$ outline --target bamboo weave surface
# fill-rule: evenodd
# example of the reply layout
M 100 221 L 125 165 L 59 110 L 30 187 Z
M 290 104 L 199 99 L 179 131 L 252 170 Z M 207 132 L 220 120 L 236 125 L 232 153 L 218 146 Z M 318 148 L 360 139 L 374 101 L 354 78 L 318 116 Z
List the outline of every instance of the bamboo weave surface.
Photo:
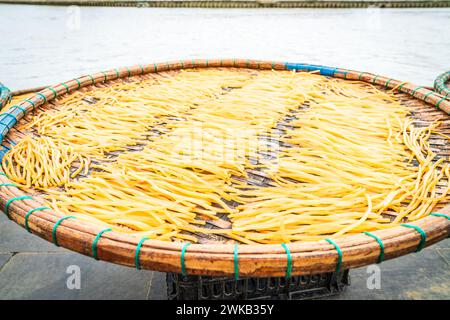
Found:
M 230 242 L 227 238 L 199 236 L 199 242 L 205 245 L 191 245 L 185 259 L 188 272 L 214 274 L 232 274 L 232 245 L 217 244 Z M 286 257 L 283 248 L 273 245 L 252 245 L 239 247 L 240 273 L 246 275 L 279 275 L 284 273 Z M 336 253 L 331 245 L 323 242 L 290 244 L 294 259 L 293 274 L 326 271 L 332 270 L 336 259 Z M 285 69 L 286 65 L 279 63 L 272 63 L 252 61 L 220 60 L 216 61 L 187 61 L 180 63 L 153 65 L 103 73 L 93 76 L 97 83 L 122 74 L 138 74 L 144 71 L 158 71 L 173 70 L 182 67 L 213 67 L 240 67 Z M 179 256 L 180 244 L 150 242 L 145 242 L 141 250 L 141 266 L 153 269 L 179 271 Z M 105 232 L 98 246 L 99 258 L 123 264 L 132 265 L 134 261 L 130 258 L 135 250 L 131 244 L 137 242 L 134 238 Z M 337 241 L 344 250 L 344 267 L 366 264 L 376 259 L 377 246 L 367 237 L 360 235 L 345 237 Z M 93 242 L 87 234 L 94 235 L 98 233 L 82 223 L 67 220 L 58 228 L 58 242 L 62 245 L 86 254 L 91 255 L 89 244 Z M 418 238 L 414 231 L 393 229 L 380 231 L 381 235 L 387 234 L 388 240 L 391 236 L 393 246 L 389 252 L 389 239 L 386 245 L 387 258 L 403 254 L 414 249 L 414 243 Z M 445 123 L 440 127 L 443 133 L 448 133 L 447 117 L 433 106 L 425 104 L 402 93 L 398 93 L 397 98 L 413 109 L 413 116 L 422 121 L 428 122 L 441 118 Z M 333 71 L 334 76 L 365 80 L 370 82 L 387 84 L 388 79 L 365 73 L 359 73 L 330 68 L 324 69 L 315 69 L 323 74 Z M 424 219 L 425 226 L 430 226 L 428 244 L 443 238 L 448 231 L 448 223 L 443 219 L 431 217 Z M 442 101 L 439 95 L 429 95 L 427 89 L 417 89 L 411 85 L 392 80 L 388 86 L 397 87 L 401 86 L 401 90 L 424 96 L 428 94 L 427 99 L 438 104 L 443 109 L 448 108 L 448 103 Z M 30 226 L 33 231 L 48 239 L 50 234 L 43 227 L 46 223 L 39 218 L 45 216 L 54 222 L 45 210 L 30 218 Z M 448 155 L 448 150 L 442 138 L 432 136 L 431 144 L 440 157 Z M 23 225 L 23 215 L 20 211 L 29 200 L 25 200 L 11 205 L 16 211 L 11 210 L 11 217 Z M 255 172 L 252 178 L 256 184 L 267 183 L 266 178 L 261 173 Z M 84 234 L 76 232 L 63 232 L 67 228 L 82 229 Z M 14 141 L 18 134 L 12 129 L 8 137 Z M 42 107 L 42 109 L 59 107 L 55 102 Z M 87 84 L 93 79 L 84 77 L 80 83 Z M 353 248 L 353 254 L 346 250 L 346 244 Z M 45 95 L 50 99 L 54 94 L 50 91 Z M 161 258 L 166 255 L 170 260 L 165 262 Z M 66 91 L 65 87 L 59 87 L 58 92 Z M 72 82 L 71 87 L 75 88 L 79 85 Z M 195 267 L 195 261 L 200 262 L 199 266 Z M 84 88 L 87 92 L 94 88 Z M 109 85 L 100 83 L 95 86 Z M 39 102 L 39 96 L 34 101 Z M 114 240 L 120 240 L 121 245 Z

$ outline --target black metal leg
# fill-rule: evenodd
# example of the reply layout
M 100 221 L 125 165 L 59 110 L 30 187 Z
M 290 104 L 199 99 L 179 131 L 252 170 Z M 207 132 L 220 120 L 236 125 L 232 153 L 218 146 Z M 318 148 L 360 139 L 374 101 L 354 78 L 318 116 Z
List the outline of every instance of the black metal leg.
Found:
M 234 278 L 201 276 L 189 276 L 183 277 L 181 274 L 171 273 L 166 274 L 167 288 L 167 295 L 169 300 L 193 300 L 222 299 L 229 300 L 246 299 L 250 300 L 257 299 L 280 299 L 297 300 L 318 298 L 338 294 L 344 290 L 350 283 L 349 276 L 349 269 L 338 273 L 328 273 L 304 276 L 297 276 L 287 280 L 283 277 L 259 278 L 244 278 L 236 281 Z

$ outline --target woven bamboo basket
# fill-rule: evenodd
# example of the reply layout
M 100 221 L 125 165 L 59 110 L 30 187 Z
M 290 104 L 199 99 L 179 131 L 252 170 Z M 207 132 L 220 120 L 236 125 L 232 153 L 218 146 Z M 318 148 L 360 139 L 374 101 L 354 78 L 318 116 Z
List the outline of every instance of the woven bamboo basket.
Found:
M 193 275 L 252 277 L 277 277 L 325 273 L 364 266 L 378 262 L 381 255 L 387 260 L 407 254 L 445 239 L 450 235 L 449 207 L 445 201 L 434 208 L 434 214 L 411 223 L 415 228 L 399 226 L 373 232 L 382 243 L 364 233 L 339 237 L 333 243 L 322 241 L 294 242 L 286 245 L 276 244 L 235 245 L 232 240 L 219 238 L 202 238 L 200 243 L 187 246 L 182 242 L 170 242 L 154 240 L 141 241 L 138 237 L 113 231 L 105 232 L 103 227 L 76 219 L 68 219 L 49 209 L 40 209 L 43 203 L 34 195 L 28 195 L 13 185 L 6 175 L 0 173 L 1 192 L 0 197 L 0 208 L 15 222 L 41 238 L 76 252 L 101 260 L 132 267 Z M 116 69 L 80 77 L 47 88 L 16 104 L 1 116 L 1 131 L 4 148 L 21 139 L 21 134 L 13 127 L 20 121 L 27 121 L 24 113 L 32 112 L 38 113 L 57 106 L 54 99 L 78 90 L 95 90 L 97 86 L 104 87 L 113 82 L 124 81 L 130 77 L 144 77 L 148 74 L 195 68 L 243 68 L 261 70 L 295 70 L 299 72 L 315 72 L 325 77 L 334 77 L 373 84 L 380 90 L 395 89 L 395 94 L 401 103 L 411 108 L 413 116 L 418 120 L 431 121 L 438 118 L 444 118 L 441 133 L 450 134 L 450 102 L 442 95 L 424 87 L 369 73 L 315 65 L 251 60 L 227 59 L 223 60 L 192 60 L 142 65 Z M 437 149 L 440 157 L 450 157 L 450 146 L 443 144 L 439 138 L 432 137 L 430 143 Z
M 448 99 L 450 99 L 450 70 L 439 75 L 436 79 L 434 83 L 434 85 L 435 91 L 446 97 Z
M 11 93 L 9 89 L 1 83 L 0 84 L 0 109 L 4 107 L 8 104 L 11 99 Z

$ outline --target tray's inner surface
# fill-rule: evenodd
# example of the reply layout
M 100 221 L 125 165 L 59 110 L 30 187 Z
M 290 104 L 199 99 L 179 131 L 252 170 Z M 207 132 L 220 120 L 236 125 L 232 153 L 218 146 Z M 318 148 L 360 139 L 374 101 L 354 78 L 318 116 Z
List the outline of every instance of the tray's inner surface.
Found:
M 3 144 L 11 150 L 1 160 L 4 172 L 24 190 L 61 213 L 73 215 L 124 232 L 167 241 L 269 243 L 315 240 L 392 227 L 407 220 L 414 221 L 427 215 L 438 206 L 446 205 L 449 182 L 448 145 L 449 117 L 433 107 L 410 97 L 367 84 L 323 77 L 315 74 L 241 69 L 203 69 L 146 75 L 93 85 L 63 96 L 28 114 L 10 132 Z

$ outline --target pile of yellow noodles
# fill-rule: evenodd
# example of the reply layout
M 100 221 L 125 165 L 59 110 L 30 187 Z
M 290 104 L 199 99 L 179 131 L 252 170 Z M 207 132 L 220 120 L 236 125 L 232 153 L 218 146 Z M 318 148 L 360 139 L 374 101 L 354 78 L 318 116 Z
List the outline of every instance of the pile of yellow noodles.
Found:
M 31 133 L 7 153 L 2 162 L 5 173 L 25 189 L 35 188 L 46 191 L 46 199 L 55 210 L 111 227 L 116 230 L 168 241 L 178 239 L 197 241 L 196 233 L 218 233 L 245 243 L 276 243 L 303 240 L 314 240 L 391 227 L 404 219 L 415 220 L 427 215 L 439 201 L 446 199 L 449 186 L 437 190 L 438 184 L 449 184 L 450 166 L 442 158 L 438 160 L 427 142 L 439 124 L 434 122 L 425 127 L 415 127 L 408 115 L 408 110 L 391 95 L 368 85 L 327 78 L 313 74 L 287 72 L 213 69 L 185 71 L 155 75 L 146 80 L 120 82 L 88 92 L 76 92 L 60 99 L 56 108 L 38 114 L 20 128 Z M 229 229 L 209 229 L 204 225 L 217 218 L 218 213 L 227 215 L 232 223 Z
M 448 186 L 440 196 L 436 196 L 436 186 L 443 178 L 448 183 L 450 177 L 449 166 L 442 158 L 434 162 L 436 156 L 431 150 L 427 141 L 432 131 L 439 124 L 435 123 L 427 127 L 416 128 L 406 116 L 407 110 L 387 95 L 375 91 L 363 98 L 362 93 L 340 83 L 340 90 L 345 89 L 345 98 L 332 92 L 325 96 L 312 98 L 310 108 L 302 112 L 291 124 L 295 127 L 281 139 L 292 146 L 283 149 L 267 175 L 276 182 L 273 187 L 250 190 L 237 195 L 239 213 L 231 214 L 234 232 L 257 242 L 279 242 L 323 239 L 324 235 L 340 236 L 346 233 L 367 231 L 390 227 L 406 217 L 410 220 L 416 220 L 429 214 L 433 208 L 448 192 Z M 404 160 L 416 159 L 420 164 L 417 168 Z
M 78 152 L 74 152 L 72 147 L 63 144 L 56 140 L 46 137 L 32 138 L 26 135 L 18 144 L 13 147 L 14 152 L 7 152 L 2 160 L 5 173 L 13 180 L 17 183 L 27 188 L 32 187 L 45 190 L 50 187 L 62 186 L 68 183 L 70 178 L 74 178 L 84 169 L 86 175 L 89 168 L 89 160 Z M 77 168 L 71 173 L 69 172 L 76 163 Z

